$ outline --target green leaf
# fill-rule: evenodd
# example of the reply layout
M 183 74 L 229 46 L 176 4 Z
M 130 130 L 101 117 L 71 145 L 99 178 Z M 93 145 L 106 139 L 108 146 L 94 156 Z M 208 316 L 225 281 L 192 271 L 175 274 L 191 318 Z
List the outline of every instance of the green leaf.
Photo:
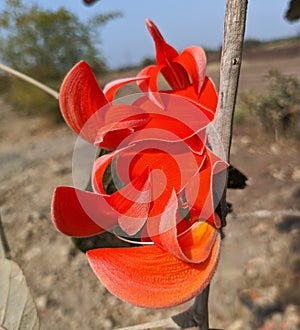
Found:
M 15 262 L 1 257 L 0 262 L 0 330 L 32 330 L 39 329 L 39 321 L 36 307 L 23 273 L 19 266 Z

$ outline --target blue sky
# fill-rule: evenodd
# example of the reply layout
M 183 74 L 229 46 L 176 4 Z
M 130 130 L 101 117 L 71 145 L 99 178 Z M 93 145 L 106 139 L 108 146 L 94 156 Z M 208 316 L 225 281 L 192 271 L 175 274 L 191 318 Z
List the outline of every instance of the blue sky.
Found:
M 223 23 L 226 1 L 222 0 L 190 0 L 186 1 L 172 0 L 101 0 L 90 6 L 84 5 L 82 0 L 28 0 L 24 3 L 36 3 L 45 8 L 56 9 L 62 5 L 72 11 L 84 21 L 96 13 L 107 13 L 111 11 L 120 10 L 124 16 L 110 22 L 101 30 L 101 49 L 108 65 L 113 68 L 139 63 L 145 56 L 154 57 L 154 46 L 143 20 L 148 17 L 156 23 L 165 37 L 176 49 L 180 50 L 190 45 L 198 45 L 209 48 L 215 48 L 221 45 L 223 34 Z M 249 0 L 246 33 L 246 38 L 254 38 L 263 40 L 300 35 L 300 22 L 290 23 L 284 19 L 284 14 L 288 5 L 289 0 Z M 0 9 L 3 8 L 4 0 L 0 0 Z

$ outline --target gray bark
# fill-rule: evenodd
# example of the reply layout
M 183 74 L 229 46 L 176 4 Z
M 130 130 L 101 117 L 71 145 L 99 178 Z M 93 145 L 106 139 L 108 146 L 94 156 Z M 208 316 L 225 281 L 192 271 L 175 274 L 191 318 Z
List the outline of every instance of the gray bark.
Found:
M 242 53 L 246 21 L 247 6 L 248 0 L 227 0 L 224 24 L 224 34 L 220 70 L 219 101 L 214 124 L 218 137 L 214 133 L 209 140 L 216 154 L 222 156 L 225 161 L 229 162 L 230 156 L 230 150 L 232 138 L 232 134 L 234 111 L 236 101 L 240 71 L 242 59 Z M 199 330 L 210 330 L 209 325 L 208 300 L 209 296 L 209 286 L 201 294 L 197 296 L 192 307 L 185 312 L 174 316 L 173 320 L 184 329 L 197 326 Z M 227 207 L 226 200 L 226 188 L 220 203 L 220 213 L 222 225 L 226 224 Z

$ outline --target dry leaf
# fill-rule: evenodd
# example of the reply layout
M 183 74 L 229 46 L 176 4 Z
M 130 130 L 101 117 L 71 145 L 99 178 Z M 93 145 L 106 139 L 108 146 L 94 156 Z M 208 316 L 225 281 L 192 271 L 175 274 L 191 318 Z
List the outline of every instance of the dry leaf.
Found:
M 33 298 L 28 287 L 23 273 L 19 266 L 14 262 L 10 260 L 2 258 L 0 262 L 0 330 L 34 330 L 39 329 L 39 323 L 37 311 Z

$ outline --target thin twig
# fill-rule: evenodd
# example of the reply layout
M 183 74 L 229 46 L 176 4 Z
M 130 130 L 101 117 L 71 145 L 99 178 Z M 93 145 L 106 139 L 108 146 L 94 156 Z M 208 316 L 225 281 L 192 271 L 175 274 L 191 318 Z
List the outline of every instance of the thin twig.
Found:
M 6 237 L 2 221 L 1 214 L 0 215 L 0 258 L 10 258 L 10 251 L 8 243 Z
M 5 65 L 0 63 L 0 69 L 13 75 L 18 77 L 31 84 L 39 88 L 52 96 L 56 99 L 58 99 L 59 95 L 59 93 L 45 85 L 34 79 L 20 72 Z

